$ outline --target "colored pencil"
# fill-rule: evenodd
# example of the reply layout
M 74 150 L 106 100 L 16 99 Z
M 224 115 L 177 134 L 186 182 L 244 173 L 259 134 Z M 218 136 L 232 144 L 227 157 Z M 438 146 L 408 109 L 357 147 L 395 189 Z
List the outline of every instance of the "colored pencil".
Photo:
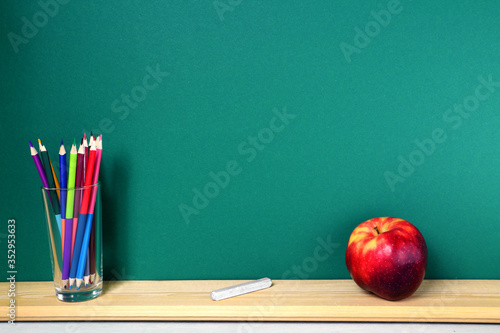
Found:
M 61 234 L 63 250 L 63 256 L 64 254 L 64 248 L 65 228 L 66 212 L 67 190 L 66 192 L 67 186 L 67 168 L 66 153 L 63 142 L 61 139 L 61 144 L 59 152 L 60 184 L 60 194 L 61 216 Z
M 91 234 L 90 233 L 89 255 L 88 254 L 89 262 L 89 283 L 92 284 L 95 280 L 95 274 L 96 268 L 95 263 L 96 265 L 95 258 L 96 251 L 95 244 L 95 223 L 92 223 Z M 97 143 L 97 148 L 96 153 L 99 157 L 99 166 L 100 164 L 101 157 L 102 151 L 102 135 L 100 135 L 98 145 Z
M 30 140 L 30 149 L 31 155 L 35 163 L 37 170 L 42 181 L 43 187 L 48 188 L 49 188 L 48 183 L 44 169 L 37 151 L 36 150 Z
M 62 266 L 63 260 L 62 258 L 61 235 L 58 229 L 57 221 L 51 217 L 50 211 L 47 209 L 45 209 L 46 218 L 48 222 L 48 226 L 50 239 L 53 246 L 51 246 L 52 253 L 52 257 L 54 261 L 54 265 L 58 266 L 60 271 L 62 271 Z M 50 196 L 43 194 L 44 205 L 46 208 L 50 207 L 50 203 L 46 200 L 50 200 Z
M 43 146 L 40 139 L 38 139 L 39 147 L 39 153 L 40 159 L 42 163 L 42 165 L 44 168 L 45 170 L 46 163 L 42 157 L 42 152 Z M 48 181 L 48 178 L 47 179 Z
M 85 179 L 88 162 L 89 154 L 89 147 L 88 145 L 86 133 L 84 133 L 83 143 L 84 147 L 84 154 L 83 175 L 82 184 L 85 183 Z
M 75 281 L 80 255 L 83 249 L 82 246 L 83 239 L 86 226 L 87 216 L 89 206 L 89 202 L 91 191 L 92 178 L 95 160 L 96 150 L 95 144 L 93 144 L 89 151 L 89 159 L 86 172 L 85 179 L 85 188 L 80 209 L 80 213 L 78 223 L 73 255 L 72 257 L 70 275 L 70 280 L 69 284 L 71 289 Z
M 70 161 L 68 173 L 66 209 L 65 222 L 64 248 L 63 251 L 63 270 L 62 274 L 63 286 L 67 285 L 69 277 L 70 266 L 71 260 L 71 248 L 72 240 L 73 220 L 74 196 L 74 190 L 76 178 L 76 172 L 77 154 L 76 145 L 74 141 L 70 151 Z
M 53 165 L 50 160 L 50 164 L 52 175 L 55 183 L 55 187 L 59 190 L 56 190 L 57 195 L 59 202 L 60 200 L 60 185 L 57 176 L 53 167 Z M 60 206 L 60 203 L 59 204 Z
M 40 139 L 38 139 L 40 150 L 40 154 L 42 163 L 44 167 L 44 170 L 49 188 L 54 188 L 56 187 L 54 178 L 52 172 L 51 164 L 48 152 L 42 144 Z M 60 204 L 59 199 L 56 191 L 48 191 L 56 220 L 58 221 L 58 225 L 60 225 L 61 217 Z
M 66 217 L 68 219 L 73 218 L 74 201 L 75 193 L 76 175 L 77 159 L 77 155 L 76 142 L 74 141 L 71 148 L 70 153 L 70 162 L 68 172 L 68 177 L 67 186 L 68 190 L 67 194 Z
M 71 148 L 70 153 L 70 162 L 68 172 L 68 178 L 67 185 L 68 191 L 67 190 L 66 212 L 66 219 L 73 219 L 74 204 L 75 192 L 76 177 L 77 157 L 76 142 L 74 141 Z M 71 224 L 72 226 L 72 221 Z
M 78 268 L 76 276 L 76 282 L 77 290 L 79 289 L 83 281 L 84 270 L 86 262 L 86 258 L 88 250 L 90 235 L 92 224 L 94 212 L 97 193 L 97 185 L 92 188 L 92 195 L 90 199 L 88 214 L 87 215 L 87 219 L 80 257 L 79 259 Z M 100 165 L 102 154 L 102 142 L 101 138 L 98 138 L 97 143 L 98 146 L 94 172 L 92 176 L 92 184 L 97 184 L 100 169 Z M 96 142 L 92 142 L 91 151 L 96 147 Z M 93 156 L 89 156 L 89 164 L 90 162 L 90 158 Z
M 102 238 L 102 219 L 100 214 L 102 214 L 100 191 L 96 200 L 96 205 L 95 210 L 97 213 L 95 221 L 93 224 L 95 227 L 95 266 L 94 264 L 95 269 L 94 274 L 91 274 L 91 280 L 93 284 L 97 279 L 102 279 Z
M 90 275 L 90 258 L 89 260 L 90 255 L 90 251 L 88 251 L 86 256 L 84 274 L 83 279 L 85 287 L 86 287 L 89 285 Z
M 75 198 L 73 220 L 72 240 L 71 247 L 71 257 L 73 256 L 75 239 L 76 237 L 77 228 L 79 213 L 81 204 L 82 190 L 77 190 L 75 194 Z M 84 171 L 84 153 L 83 138 L 78 150 L 76 178 L 75 183 L 75 187 L 78 188 L 82 187 L 84 179 L 83 173 Z
M 95 278 L 96 264 L 95 260 L 96 252 L 96 245 L 95 238 L 96 238 L 95 231 L 96 227 L 95 226 L 95 220 L 92 224 L 91 232 L 90 236 L 89 253 L 88 259 L 89 257 L 89 283 L 92 284 Z
M 42 183 L 43 187 L 48 188 L 49 188 L 48 181 L 46 176 L 45 171 L 37 151 L 36 150 L 32 144 L 29 140 L 30 146 L 30 151 L 39 175 L 42 181 Z M 57 220 L 57 217 L 56 219 L 58 224 L 59 232 L 60 234 L 60 220 Z
M 50 216 L 49 212 L 46 210 L 47 217 L 47 221 L 50 221 L 49 225 L 49 230 L 51 234 L 51 239 L 55 247 L 53 250 L 53 257 L 56 262 L 57 260 L 57 265 L 60 267 L 62 263 L 62 256 L 60 255 L 61 251 L 61 246 L 60 231 L 54 230 L 56 228 L 52 224 L 53 219 Z M 35 164 L 38 173 L 42 181 L 42 186 L 49 189 L 48 183 L 43 166 L 39 157 L 38 153 L 30 141 L 30 152 Z M 44 206 L 49 207 L 47 201 Z M 60 223 L 56 226 L 60 227 Z

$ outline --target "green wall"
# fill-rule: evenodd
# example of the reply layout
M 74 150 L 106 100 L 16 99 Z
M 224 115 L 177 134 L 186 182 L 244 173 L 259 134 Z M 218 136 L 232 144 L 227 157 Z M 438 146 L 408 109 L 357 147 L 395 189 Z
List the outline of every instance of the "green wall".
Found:
M 407 219 L 420 229 L 430 250 L 427 278 L 500 279 L 499 211 L 500 185 L 500 24 L 500 4 L 493 1 L 342 1 L 95 1 L 90 4 L 74 1 L 8 1 L 0 3 L 1 96 L 0 113 L 1 157 L 0 232 L 1 252 L 7 253 L 7 220 L 16 220 L 16 259 L 18 280 L 51 280 L 47 234 L 42 208 L 39 179 L 29 153 L 28 140 L 42 140 L 55 160 L 61 138 L 68 144 L 85 131 L 103 135 L 104 150 L 101 171 L 103 186 L 104 259 L 105 279 L 199 279 L 304 278 L 349 278 L 344 259 L 349 234 L 360 223 L 375 216 L 395 216 Z M 0 266 L 6 272 L 7 260 L 4 254 Z M 204 199 L 197 191 L 210 193 Z

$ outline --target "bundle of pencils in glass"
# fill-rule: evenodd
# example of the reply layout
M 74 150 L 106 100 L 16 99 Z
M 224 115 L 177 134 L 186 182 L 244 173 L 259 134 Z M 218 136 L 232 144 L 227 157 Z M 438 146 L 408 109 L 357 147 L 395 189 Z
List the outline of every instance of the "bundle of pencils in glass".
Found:
M 44 190 L 48 192 L 61 239 L 62 261 L 62 284 L 64 288 L 72 288 L 75 284 L 78 291 L 83 283 L 86 287 L 96 282 L 96 252 L 101 253 L 100 242 L 96 242 L 96 229 L 93 225 L 93 220 L 102 150 L 102 136 L 94 137 L 91 133 L 89 142 L 85 134 L 77 150 L 76 140 L 72 143 L 68 164 L 65 147 L 62 141 L 59 152 L 59 170 L 52 164 L 47 149 L 38 138 L 40 155 L 30 140 L 30 151 L 43 185 Z

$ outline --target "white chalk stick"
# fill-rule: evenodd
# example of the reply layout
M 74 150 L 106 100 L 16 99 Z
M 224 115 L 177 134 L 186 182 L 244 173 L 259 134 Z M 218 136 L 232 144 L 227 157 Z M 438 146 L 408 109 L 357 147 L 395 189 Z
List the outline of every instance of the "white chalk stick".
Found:
M 228 298 L 233 297 L 252 292 L 268 288 L 272 285 L 271 279 L 267 278 L 260 279 L 244 283 L 233 286 L 223 288 L 216 290 L 211 293 L 211 298 L 215 301 L 222 300 Z

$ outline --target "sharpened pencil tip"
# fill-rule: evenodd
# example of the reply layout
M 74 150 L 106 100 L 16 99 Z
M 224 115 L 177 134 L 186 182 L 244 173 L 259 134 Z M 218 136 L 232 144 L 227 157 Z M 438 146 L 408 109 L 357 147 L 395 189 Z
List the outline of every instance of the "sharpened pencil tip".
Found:
M 41 144 L 41 140 L 39 138 L 38 140 L 39 144 Z
M 31 141 L 29 140 L 30 147 L 33 147 L 33 145 Z
M 74 138 L 73 145 L 77 146 L 76 145 L 76 138 Z

